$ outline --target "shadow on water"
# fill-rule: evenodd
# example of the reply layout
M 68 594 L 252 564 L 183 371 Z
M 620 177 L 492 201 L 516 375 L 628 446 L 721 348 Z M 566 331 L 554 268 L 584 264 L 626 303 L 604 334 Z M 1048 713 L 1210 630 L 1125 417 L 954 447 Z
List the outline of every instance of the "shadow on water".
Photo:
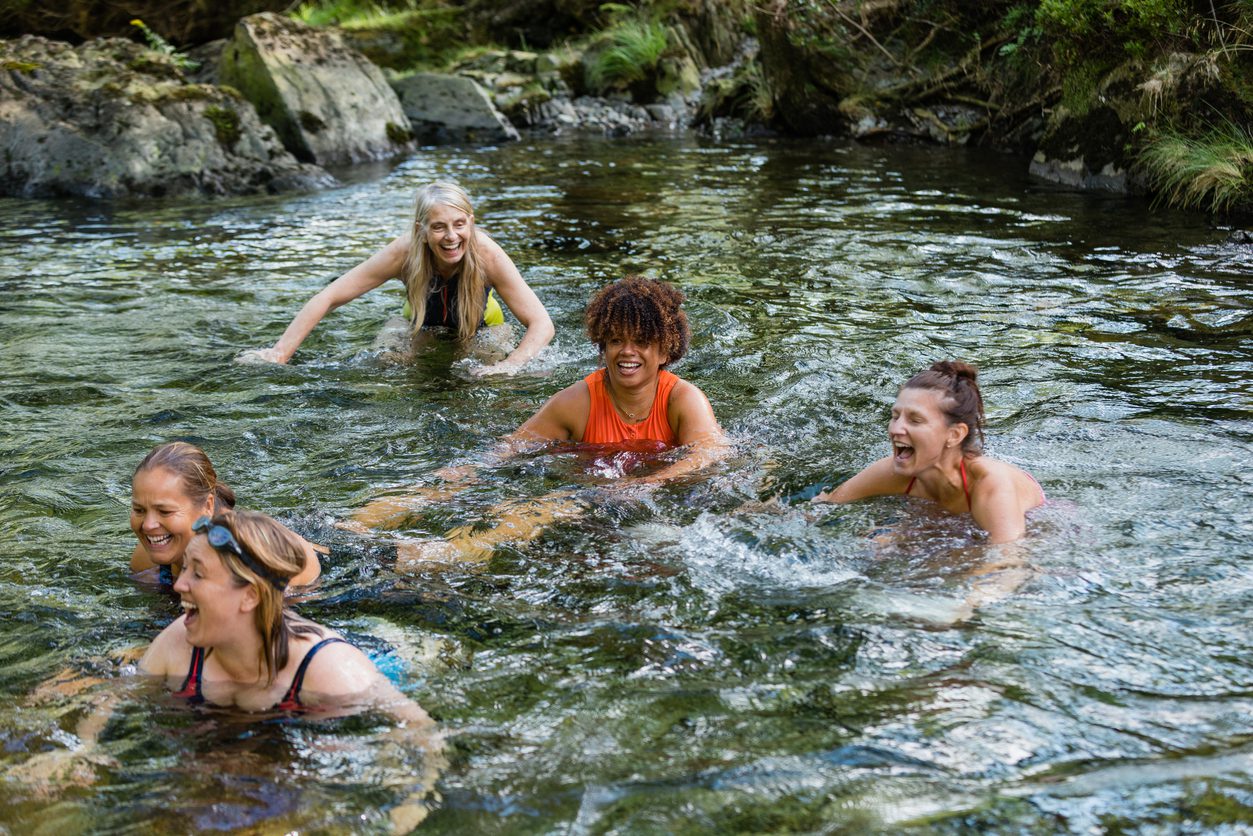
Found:
M 464 151 L 439 147 L 321 194 L 241 200 L 100 205 L 0 200 L 0 405 L 0 653 L 4 763 L 66 745 L 82 702 L 28 707 L 25 695 L 68 663 L 127 682 L 99 658 L 146 641 L 177 613 L 172 597 L 127 578 L 129 472 L 152 444 L 178 437 L 203 445 L 246 506 L 269 511 L 333 549 L 322 584 L 299 602 L 300 610 L 353 636 L 450 731 L 453 751 L 428 828 L 437 832 L 1229 832 L 1249 825 L 1252 717 L 1246 644 L 1253 501 L 1249 253 L 1200 220 L 1125 201 L 1047 190 L 1025 178 L 1023 161 L 971 151 L 847 146 L 821 142 L 579 139 Z M 394 539 L 350 535 L 333 524 L 377 494 L 433 481 L 437 467 L 480 460 L 493 441 L 597 362 L 580 322 L 590 292 L 628 271 L 671 279 L 687 293 L 693 349 L 675 370 L 707 391 L 738 452 L 715 472 L 627 502 L 601 503 L 532 542 L 501 546 L 485 564 L 396 574 Z M 379 718 L 291 724 L 242 723 L 130 691 L 108 730 L 94 784 L 46 800 L 7 783 L 0 829 L 382 830 L 404 769 L 377 756 Z M 399 287 L 379 291 L 328 316 L 287 368 L 234 365 L 235 353 L 272 342 L 308 296 L 406 227 L 418 184 L 454 177 L 476 197 L 479 222 L 506 248 L 553 315 L 559 338 L 528 373 L 478 381 L 450 343 L 434 342 L 408 364 L 390 363 L 371 347 L 380 326 L 402 303 Z M 970 527 L 900 498 L 814 509 L 805 500 L 884 453 L 886 413 L 901 380 L 943 356 L 977 361 L 989 410 L 989 453 L 1032 470 L 1052 500 L 1031 518 L 1023 553 L 1034 573 L 1018 591 L 951 626 L 975 570 L 997 554 Z M 493 505 L 596 481 L 557 455 L 491 468 L 462 498 L 415 513 L 401 534 L 420 538 L 489 519 Z

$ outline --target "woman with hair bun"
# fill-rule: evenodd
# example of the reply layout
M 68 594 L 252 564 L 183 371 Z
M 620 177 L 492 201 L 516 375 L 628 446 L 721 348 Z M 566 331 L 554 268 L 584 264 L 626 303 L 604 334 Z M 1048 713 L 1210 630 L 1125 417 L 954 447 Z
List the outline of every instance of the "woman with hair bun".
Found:
M 1025 534 L 1025 513 L 1045 502 L 1043 490 L 1030 474 L 1008 463 L 995 460 L 982 454 L 984 419 L 983 403 L 974 366 L 958 361 L 940 361 L 909 379 L 899 391 L 887 430 L 893 451 L 831 491 L 818 494 L 813 501 L 844 503 L 875 496 L 900 494 L 931 500 L 953 514 L 969 513 L 994 544 L 1020 539 Z
M 160 582 L 170 587 L 181 569 L 186 548 L 193 536 L 192 525 L 199 517 L 233 509 L 236 502 L 235 492 L 219 479 L 211 462 L 203 450 L 187 442 L 176 441 L 157 445 L 139 464 L 132 477 L 130 525 L 138 540 L 131 558 L 131 571 L 137 573 L 156 568 Z M 320 564 L 316 547 L 297 535 L 291 534 L 300 542 L 305 557 L 301 571 L 291 580 L 294 586 L 308 585 L 320 576 Z
M 477 374 L 512 373 L 523 366 L 552 340 L 555 329 L 545 308 L 501 247 L 477 227 L 473 208 L 465 191 L 454 183 L 433 182 L 417 190 L 412 228 L 359 265 L 342 275 L 307 301 L 273 347 L 242 352 L 239 361 L 286 363 L 317 324 L 331 311 L 395 278 L 405 286 L 406 298 L 404 313 L 413 334 L 425 327 L 449 328 L 461 341 L 469 341 L 483 325 L 503 325 L 503 314 L 494 294 L 498 295 L 526 330 L 520 342 L 502 361 L 478 369 Z

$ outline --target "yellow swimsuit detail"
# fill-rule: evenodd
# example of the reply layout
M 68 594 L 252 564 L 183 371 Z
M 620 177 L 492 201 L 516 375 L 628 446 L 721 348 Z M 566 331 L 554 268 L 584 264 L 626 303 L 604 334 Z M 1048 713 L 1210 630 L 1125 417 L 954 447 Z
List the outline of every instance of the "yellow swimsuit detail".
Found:
M 485 325 L 492 326 L 504 324 L 504 318 L 503 311 L 499 302 L 495 296 L 494 290 L 489 290 L 488 296 L 485 308 L 483 321 Z M 406 299 L 402 311 L 402 316 L 407 320 L 412 320 L 413 314 L 411 304 Z

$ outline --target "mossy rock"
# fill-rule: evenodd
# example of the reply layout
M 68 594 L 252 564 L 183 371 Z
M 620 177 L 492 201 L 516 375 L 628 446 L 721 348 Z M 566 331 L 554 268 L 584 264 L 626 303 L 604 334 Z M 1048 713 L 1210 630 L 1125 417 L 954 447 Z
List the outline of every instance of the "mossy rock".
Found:
M 41 65 L 36 62 L 10 59 L 6 59 L 0 62 L 0 69 L 27 74 L 34 72 L 39 69 Z
M 228 149 L 232 148 L 240 138 L 242 134 L 239 114 L 232 108 L 213 105 L 205 108 L 203 114 L 213 125 L 216 138 L 221 145 Z

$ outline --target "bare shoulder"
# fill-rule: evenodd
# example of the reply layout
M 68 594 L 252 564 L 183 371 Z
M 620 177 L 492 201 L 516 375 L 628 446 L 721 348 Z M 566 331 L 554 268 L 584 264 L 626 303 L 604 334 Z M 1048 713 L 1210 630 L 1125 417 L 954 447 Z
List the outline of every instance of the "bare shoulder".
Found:
M 721 438 L 723 434 L 707 397 L 698 386 L 679 378 L 671 392 L 667 406 L 667 417 L 681 444 L 689 444 L 701 439 Z
M 355 694 L 368 690 L 380 674 L 374 665 L 362 651 L 350 643 L 341 640 L 327 644 L 322 647 L 306 669 L 302 689 L 316 694 L 328 696 L 343 696 Z M 303 641 L 297 652 L 301 658 L 320 641 L 329 638 L 343 638 L 328 631 L 322 638 L 310 637 L 306 647 Z
M 506 263 L 512 265 L 512 261 L 502 247 L 491 237 L 481 230 L 476 230 L 476 242 L 480 256 L 486 269 L 493 271 Z
M 678 378 L 671 394 L 672 401 L 677 398 L 681 403 L 689 405 L 707 405 L 709 401 L 703 390 L 694 384 L 682 378 Z
M 551 441 L 580 440 L 586 427 L 591 407 L 590 392 L 585 380 L 579 380 L 555 394 L 529 419 L 510 435 L 516 438 Z
M 163 630 L 152 642 L 139 660 L 139 667 L 145 673 L 156 676 L 173 676 L 187 669 L 192 655 L 192 647 L 187 638 L 185 623 L 185 616 L 180 616 Z
M 397 271 L 407 256 L 411 245 L 411 236 L 407 232 L 395 238 L 375 253 L 371 260 L 381 261 L 388 265 L 394 265 Z
M 977 493 L 984 491 L 996 491 L 1017 488 L 1020 482 L 1030 482 L 1031 478 L 1026 472 L 1011 464 L 984 456 L 979 456 L 967 461 L 967 469 L 972 481 L 972 491 Z
M 1034 478 L 1026 471 L 1012 464 L 980 455 L 967 464 L 973 482 L 972 493 L 976 496 L 989 496 L 1003 491 L 1008 492 L 1017 497 L 1024 511 L 1039 504 L 1042 492 Z

